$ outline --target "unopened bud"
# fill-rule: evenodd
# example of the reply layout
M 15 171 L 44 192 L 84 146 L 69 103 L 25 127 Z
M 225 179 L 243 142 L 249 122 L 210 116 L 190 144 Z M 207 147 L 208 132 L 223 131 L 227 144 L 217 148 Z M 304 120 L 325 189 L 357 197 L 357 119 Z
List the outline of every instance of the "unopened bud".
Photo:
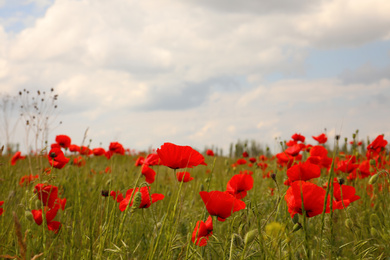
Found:
M 293 232 L 295 232 L 301 229 L 302 227 L 303 226 L 299 223 L 296 223 L 293 227 Z
M 31 211 L 27 210 L 26 209 L 25 214 L 26 219 L 28 219 L 30 221 L 34 221 L 34 219 Z
M 380 174 L 376 174 L 370 177 L 372 178 L 369 179 L 369 183 L 370 185 L 374 184 L 378 181 L 379 175 Z
M 139 207 L 141 204 L 142 200 L 142 196 L 141 192 L 137 191 L 134 196 L 132 208 L 133 209 L 139 208 Z
M 376 214 L 371 214 L 369 222 L 370 222 L 370 226 L 373 227 L 379 227 L 381 224 L 381 222 L 379 218 Z
M 244 242 L 246 245 L 252 242 L 256 237 L 258 233 L 258 231 L 259 230 L 255 229 L 253 230 L 252 230 L 246 233 L 244 240 Z
M 376 161 L 374 159 L 370 159 L 369 163 L 370 163 L 371 166 L 376 166 Z
M 271 177 L 276 183 L 276 174 L 274 173 L 272 173 L 271 176 Z
M 102 190 L 101 193 L 103 197 L 108 197 L 109 193 L 109 191 L 107 190 Z
M 353 223 L 351 219 L 349 218 L 347 218 L 345 222 L 346 227 L 352 229 L 353 227 Z

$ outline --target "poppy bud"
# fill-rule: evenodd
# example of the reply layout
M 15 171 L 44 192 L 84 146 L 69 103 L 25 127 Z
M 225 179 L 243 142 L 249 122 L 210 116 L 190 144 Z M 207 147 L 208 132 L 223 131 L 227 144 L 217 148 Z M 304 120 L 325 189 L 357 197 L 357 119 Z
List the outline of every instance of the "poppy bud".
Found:
M 376 174 L 374 175 L 370 178 L 369 183 L 371 185 L 376 183 L 379 177 L 379 174 Z
M 371 214 L 369 222 L 371 227 L 377 227 L 381 225 L 381 222 L 379 218 L 376 214 Z
M 271 177 L 276 183 L 276 174 L 274 173 L 272 173 L 271 176 Z
M 35 203 L 35 208 L 36 208 L 40 209 L 41 207 L 41 201 L 40 200 L 36 200 Z
M 356 134 L 354 132 L 352 135 L 353 139 L 357 138 L 356 137 Z
M 293 232 L 295 232 L 301 229 L 302 227 L 302 226 L 299 222 L 297 223 L 293 226 Z
M 373 159 L 372 158 L 369 162 L 371 166 L 376 166 L 376 161 Z
M 102 196 L 107 197 L 109 196 L 109 191 L 107 190 L 102 190 L 101 192 Z
M 34 221 L 34 219 L 31 211 L 27 210 L 26 209 L 25 214 L 26 219 L 28 219 L 30 221 Z
M 233 242 L 236 247 L 240 247 L 243 243 L 243 241 L 240 235 L 236 234 L 231 235 L 233 236 Z
M 336 135 L 335 138 L 337 140 L 341 139 L 340 138 L 340 135 Z
M 141 192 L 137 191 L 134 196 L 132 208 L 132 212 L 135 210 L 133 209 L 139 208 L 140 205 L 142 201 L 142 196 Z
M 255 229 L 253 230 L 252 230 L 246 233 L 244 240 L 245 244 L 246 245 L 252 242 L 256 237 L 258 233 L 258 231 L 259 230 Z
M 345 222 L 346 227 L 352 229 L 353 225 L 353 223 L 351 219 L 349 218 L 347 218 Z

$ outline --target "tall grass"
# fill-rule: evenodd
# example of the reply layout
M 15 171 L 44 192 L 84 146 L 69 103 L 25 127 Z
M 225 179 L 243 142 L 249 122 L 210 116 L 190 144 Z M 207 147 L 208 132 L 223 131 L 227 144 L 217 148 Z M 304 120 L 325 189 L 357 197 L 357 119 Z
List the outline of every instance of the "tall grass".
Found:
M 179 183 L 176 179 L 174 170 L 163 166 L 152 166 L 157 173 L 155 182 L 150 185 L 152 193 L 162 193 L 166 197 L 145 209 L 119 211 L 119 204 L 110 197 L 102 197 L 102 191 L 120 191 L 124 193 L 129 189 L 146 185 L 138 167 L 134 166 L 135 156 L 114 155 L 109 161 L 104 157 L 85 157 L 86 165 L 82 167 L 76 167 L 70 163 L 60 170 L 54 168 L 50 175 L 43 173 L 38 160 L 31 160 L 34 174 L 40 174 L 39 179 L 23 187 L 19 186 L 19 180 L 22 176 L 30 173 L 30 168 L 27 160 L 18 161 L 16 167 L 9 164 L 10 156 L 0 156 L 0 199 L 5 201 L 3 206 L 4 212 L 0 219 L 0 256 L 5 257 L 59 259 L 308 259 L 385 259 L 390 257 L 390 201 L 388 181 L 384 175 L 373 186 L 373 197 L 368 196 L 366 189 L 369 179 L 357 179 L 348 184 L 357 188 L 357 194 L 362 198 L 343 210 L 337 210 L 330 214 L 308 218 L 299 217 L 298 221 L 304 225 L 303 229 L 294 229 L 295 224 L 291 218 L 283 198 L 287 188 L 283 183 L 286 178 L 286 169 L 278 167 L 275 159 L 269 159 L 267 171 L 273 171 L 274 178 L 263 178 L 263 170 L 254 166 L 242 165 L 232 168 L 233 159 L 221 157 L 206 157 L 207 166 L 198 166 L 192 169 L 187 169 L 195 179 L 187 183 Z M 246 204 L 246 209 L 234 213 L 223 223 L 213 217 L 214 230 L 206 247 L 199 247 L 192 242 L 191 238 L 196 222 L 200 220 L 205 221 L 208 215 L 204 204 L 199 194 L 202 190 L 217 190 L 224 191 L 230 178 L 242 170 L 253 170 L 254 186 L 243 200 Z M 61 197 L 68 200 L 64 211 L 59 211 L 55 220 L 62 222 L 62 227 L 58 234 L 47 230 L 45 226 L 38 226 L 31 217 L 30 210 L 39 208 L 40 204 L 33 190 L 36 183 L 49 183 L 59 187 Z M 321 186 L 333 177 L 323 170 L 322 175 L 316 182 Z M 20 244 L 20 233 L 26 245 L 25 253 Z M 112 168 L 111 174 L 103 172 L 108 165 Z M 335 177 L 344 178 L 347 176 L 338 175 Z M 15 218 L 20 223 L 18 227 Z M 274 189 L 273 196 L 270 188 Z

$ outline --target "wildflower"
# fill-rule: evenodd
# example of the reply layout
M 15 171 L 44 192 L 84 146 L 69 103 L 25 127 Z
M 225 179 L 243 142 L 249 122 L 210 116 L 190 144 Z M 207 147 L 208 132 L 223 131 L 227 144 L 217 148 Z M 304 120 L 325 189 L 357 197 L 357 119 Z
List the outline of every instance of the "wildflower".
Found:
M 305 212 L 307 217 L 313 217 L 322 213 L 324 204 L 325 196 L 326 191 L 322 188 L 313 183 L 302 181 L 294 181 L 291 185 L 287 191 L 285 197 L 287 203 L 288 209 L 292 219 L 296 213 L 302 214 L 303 211 L 302 206 L 302 196 L 303 198 L 303 204 Z M 329 197 L 328 199 L 325 213 L 330 213 L 329 201 Z
M 215 156 L 214 152 L 210 149 L 209 148 L 206 152 L 206 155 L 211 156 Z
M 145 177 L 145 181 L 150 184 L 151 184 L 155 181 L 155 177 L 156 173 L 153 169 L 148 166 L 148 164 L 143 164 L 141 171 L 141 172 Z
M 156 165 L 160 165 L 160 159 L 157 153 L 151 153 L 153 154 L 149 154 L 145 159 L 143 163 L 146 164 L 148 164 L 150 166 Z
M 27 185 L 35 179 L 38 179 L 39 177 L 39 175 L 38 174 L 34 176 L 34 175 L 31 174 L 29 175 L 22 176 L 19 182 L 19 184 L 22 188 L 25 183 Z
M 72 144 L 69 146 L 69 151 L 74 152 L 80 152 L 80 147 L 78 145 Z
M 71 138 L 69 136 L 65 135 L 57 135 L 55 141 L 63 148 L 69 148 L 69 147 L 71 144 Z
M 125 210 L 127 206 L 132 206 L 134 198 L 135 192 L 136 194 L 139 190 L 141 192 L 142 198 L 139 208 L 146 208 L 151 207 L 149 206 L 157 201 L 162 200 L 165 196 L 162 194 L 151 194 L 150 196 L 150 187 L 141 187 L 140 189 L 138 188 L 135 189 L 133 195 L 133 189 L 129 189 L 126 193 L 126 197 L 120 202 L 119 208 L 122 212 L 123 211 Z M 130 199 L 132 199 L 131 203 Z M 149 199 L 151 198 L 152 200 Z
M 145 158 L 143 156 L 139 156 L 136 161 L 135 164 L 135 166 L 142 166 L 144 163 Z
M 235 197 L 235 198 L 240 199 L 244 198 L 247 194 L 247 191 L 252 189 L 253 187 L 254 180 L 252 176 L 248 174 L 236 174 L 228 181 L 226 191 L 227 192 Z
M 61 223 L 57 221 L 53 221 L 53 220 L 57 214 L 59 208 L 51 208 L 45 207 L 44 209 L 46 222 L 47 224 L 48 230 L 52 231 L 56 234 L 57 234 L 61 226 Z M 32 210 L 31 212 L 36 223 L 36 224 L 41 225 L 43 221 L 42 214 L 42 209 L 38 209 L 40 210 Z
M 0 216 L 3 214 L 4 210 L 3 208 L 0 208 L 0 212 Z M 0 207 L 4 204 L 4 201 L 0 201 Z
M 19 151 L 15 153 L 11 159 L 11 165 L 13 165 L 14 166 L 18 160 L 25 159 L 25 156 L 21 156 L 21 152 Z
M 194 179 L 194 177 L 191 177 L 190 173 L 188 172 L 177 172 L 176 175 L 178 181 L 181 182 L 188 182 Z
M 94 148 L 92 151 L 95 156 L 100 156 L 105 155 L 106 152 L 104 148 L 100 148 L 100 147 L 98 148 Z
M 332 162 L 332 158 L 329 158 L 327 149 L 322 146 L 318 145 L 316 146 L 312 146 L 310 150 L 310 157 L 306 160 L 309 161 L 311 163 L 319 165 L 321 168 L 325 168 L 329 169 Z
M 385 147 L 388 143 L 383 137 L 385 136 L 381 135 L 378 135 L 374 141 L 370 143 L 367 147 L 367 154 L 370 155 L 377 156 Z M 370 158 L 372 157 L 368 156 L 366 156 Z
M 65 157 L 65 156 L 61 149 L 55 148 L 54 148 L 49 151 L 48 158 L 50 165 L 51 165 L 55 168 L 61 169 L 68 163 L 70 159 Z
M 207 245 L 208 240 L 210 236 L 211 236 L 213 232 L 213 227 L 212 218 L 210 215 L 206 221 L 207 222 L 199 221 L 197 222 L 194 230 L 192 234 L 192 242 L 201 247 Z
M 124 155 L 125 153 L 125 151 L 123 145 L 118 142 L 111 142 L 109 146 L 109 151 L 113 154 L 117 154 Z
M 287 172 L 288 179 L 286 183 L 284 184 L 290 184 L 295 181 L 301 180 L 306 181 L 311 179 L 320 177 L 321 173 L 321 170 L 319 166 L 311 163 L 310 162 L 306 162 L 304 163 L 300 163 L 293 166 L 288 169 Z
M 200 164 L 207 165 L 204 161 L 204 157 L 198 152 L 189 146 L 181 146 L 170 143 L 164 143 L 161 148 L 157 149 L 157 153 L 161 160 L 161 164 L 173 169 L 186 168 L 192 168 Z
M 319 144 L 323 144 L 327 142 L 327 138 L 325 134 L 324 133 L 320 134 L 321 135 L 314 137 L 316 136 L 312 136 L 312 138 L 316 140 Z
M 210 215 L 217 216 L 218 221 L 224 221 L 233 213 L 240 210 L 245 209 L 246 205 L 243 201 L 237 199 L 232 195 L 226 192 L 216 191 L 212 191 L 208 192 L 204 191 L 199 192 L 199 193 Z
M 242 153 L 242 157 L 246 158 L 250 156 L 249 155 L 247 151 L 245 151 Z
M 86 162 L 82 156 L 79 156 L 73 159 L 73 165 L 78 166 L 76 167 L 81 167 L 85 165 L 86 163 Z
M 301 143 L 305 142 L 305 137 L 303 135 L 295 133 L 291 138 L 295 141 L 297 142 L 300 141 L 303 142 Z
M 56 200 L 58 197 L 58 187 L 52 185 L 42 184 L 38 184 L 35 186 L 34 193 L 38 193 L 38 199 L 41 200 L 44 206 L 48 206 L 50 208 L 54 207 Z
M 336 208 L 339 209 L 346 208 L 351 203 L 361 198 L 359 197 L 361 196 L 356 195 L 356 189 L 352 186 L 344 185 L 340 185 L 336 177 L 333 184 L 333 191 L 334 189 L 333 195 L 336 201 Z
M 111 197 L 119 203 L 124 199 L 122 193 L 120 191 L 114 192 L 116 191 L 111 191 L 110 194 Z
M 91 150 L 86 146 L 80 146 L 79 149 L 79 153 L 82 155 L 86 155 L 88 156 L 92 154 L 93 153 L 92 150 Z

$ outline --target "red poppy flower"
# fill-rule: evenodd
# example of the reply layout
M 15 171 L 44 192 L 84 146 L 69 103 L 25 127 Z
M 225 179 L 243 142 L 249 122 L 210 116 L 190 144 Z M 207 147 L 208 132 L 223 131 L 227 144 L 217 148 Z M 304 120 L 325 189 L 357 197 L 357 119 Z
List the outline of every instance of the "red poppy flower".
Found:
M 298 142 L 296 141 L 301 141 L 302 143 L 305 142 L 305 137 L 303 135 L 295 133 L 291 138 L 295 141 Z
M 290 147 L 293 146 L 297 144 L 297 142 L 293 140 L 289 140 L 291 141 L 286 142 L 286 146 Z
M 85 165 L 86 163 L 86 162 L 82 156 L 79 156 L 73 159 L 73 165 L 78 166 L 76 167 L 81 167 Z
M 114 192 L 116 191 L 111 191 L 110 196 L 119 203 L 124 199 L 122 193 L 120 191 Z
M 18 160 L 25 159 L 25 156 L 21 156 L 21 152 L 19 151 L 15 153 L 11 159 L 11 165 L 15 165 Z
M 113 153 L 124 155 L 125 154 L 125 150 L 123 146 L 118 142 L 111 142 L 109 146 L 109 151 Z
M 245 159 L 241 158 L 237 160 L 236 163 L 238 165 L 243 165 L 247 163 L 247 161 Z
M 57 234 L 61 226 L 61 223 L 57 221 L 53 221 L 53 220 L 57 214 L 58 210 L 58 208 L 54 208 L 48 209 L 50 208 L 45 207 L 45 217 L 48 229 L 48 230 L 52 231 Z M 36 223 L 36 224 L 41 225 L 43 221 L 42 214 L 42 209 L 38 209 L 40 210 L 32 210 L 31 212 Z
M 276 154 L 277 162 L 280 166 L 287 166 L 285 167 L 290 168 L 293 163 L 297 158 L 294 158 L 294 157 L 287 154 L 283 152 L 281 153 Z
M 256 158 L 254 157 L 250 157 L 249 160 L 251 163 L 255 163 L 256 162 Z
M 120 202 L 119 208 L 122 212 L 123 211 L 125 210 L 127 206 L 132 206 L 134 199 L 135 195 L 139 190 L 141 193 L 141 203 L 138 208 L 146 208 L 151 207 L 149 206 L 157 201 L 162 200 L 165 196 L 162 194 L 151 194 L 150 196 L 150 187 L 141 187 L 141 189 L 137 188 L 135 190 L 133 196 L 132 195 L 133 189 L 129 189 L 126 193 L 126 197 Z M 132 196 L 132 200 L 130 203 L 131 195 Z M 151 198 L 152 200 L 149 199 Z
M 367 153 L 375 156 L 379 154 L 382 150 L 388 143 L 385 139 L 384 141 L 384 136 L 382 135 L 378 135 L 374 141 L 370 143 L 367 147 Z
M 4 210 L 3 208 L 0 208 L 0 212 L 0 216 L 3 214 Z M 4 204 L 4 201 L 0 201 L 0 207 Z
M 55 140 L 60 146 L 64 148 L 68 148 L 71 144 L 71 138 L 69 136 L 65 135 L 58 135 Z
M 337 163 L 337 167 L 335 169 L 336 172 L 341 172 L 339 171 L 346 173 L 350 173 L 352 172 L 359 167 L 359 164 L 355 164 L 356 160 L 355 156 L 353 156 L 345 160 L 342 160 Z
M 48 206 L 50 208 L 54 207 L 56 200 L 58 196 L 58 187 L 52 185 L 42 184 L 38 184 L 35 186 L 34 193 L 38 193 L 38 199 L 41 200 L 44 206 Z
M 77 145 L 73 144 L 69 146 L 69 151 L 74 152 L 80 152 L 80 147 Z
M 303 162 L 305 163 L 300 163 L 295 165 L 291 167 L 287 170 L 288 181 L 287 184 L 291 184 L 292 182 L 300 180 L 305 181 L 315 178 L 317 178 L 321 176 L 321 170 L 319 166 L 311 163 L 309 162 Z
M 211 236 L 213 232 L 213 227 L 212 218 L 210 215 L 206 221 L 207 222 L 199 221 L 197 222 L 194 230 L 192 236 L 192 242 L 201 247 L 207 245 L 207 244 L 209 237 L 210 236 Z
M 79 153 L 82 155 L 86 155 L 88 156 L 92 154 L 93 153 L 92 150 L 91 150 L 86 146 L 80 146 L 79 149 Z
M 209 148 L 206 152 L 206 155 L 211 156 L 215 156 L 214 152 L 210 149 Z
M 323 132 L 322 134 L 316 137 L 314 136 L 311 137 L 316 140 L 319 144 L 323 144 L 327 142 L 327 138 L 325 134 Z
M 68 163 L 70 159 L 65 157 L 65 156 L 61 149 L 55 148 L 54 148 L 49 151 L 48 158 L 50 165 L 51 165 L 55 168 L 61 169 Z
M 178 181 L 180 182 L 184 181 L 182 182 L 188 182 L 194 179 L 194 177 L 191 177 L 190 173 L 188 172 L 177 172 L 176 175 Z
M 242 154 L 242 157 L 246 158 L 250 156 L 249 155 L 248 152 L 244 151 Z
M 143 156 L 139 156 L 136 161 L 135 164 L 135 166 L 142 166 L 144 163 L 145 158 Z
M 295 145 L 288 147 L 284 152 L 289 155 L 295 157 L 293 156 L 297 156 L 305 147 L 305 145 L 303 144 L 295 144 Z
M 248 174 L 236 174 L 228 181 L 226 191 L 227 192 L 234 196 L 235 198 L 240 199 L 244 198 L 247 194 L 247 191 L 251 190 L 253 187 L 254 180 L 252 176 Z
M 198 152 L 189 146 L 181 146 L 170 143 L 164 143 L 161 148 L 157 149 L 157 153 L 161 160 L 161 164 L 173 169 L 186 168 L 192 168 L 200 164 L 207 165 L 204 161 L 204 157 Z
M 39 175 L 38 174 L 34 176 L 34 175 L 31 174 L 29 175 L 22 176 L 19 182 L 19 184 L 22 188 L 24 184 L 28 185 L 29 184 L 35 179 L 38 179 L 39 177 Z
M 104 148 L 100 148 L 100 147 L 98 148 L 94 148 L 92 151 L 95 156 L 100 156 L 105 155 L 106 152 Z
M 348 207 L 349 204 L 361 198 L 359 197 L 361 196 L 356 195 L 356 189 L 352 186 L 344 185 L 340 185 L 336 178 L 335 179 L 333 185 L 333 191 L 334 189 L 333 195 L 336 201 L 335 206 L 336 204 L 336 209 L 342 209 Z
M 215 191 L 205 192 L 207 191 L 201 191 L 199 193 L 210 215 L 217 216 L 218 220 L 223 222 L 233 213 L 240 210 L 245 209 L 246 205 L 244 202 L 236 198 L 227 192 Z
M 144 163 L 149 165 L 150 166 L 156 165 L 160 165 L 160 159 L 157 153 L 151 153 L 153 154 L 149 154 L 144 161 Z
M 155 178 L 156 172 L 146 164 L 143 164 L 141 171 L 141 172 L 145 177 L 145 181 L 150 184 L 152 184 L 155 180 Z
M 313 217 L 322 213 L 323 209 L 326 191 L 322 188 L 313 183 L 302 181 L 297 181 L 292 183 L 290 187 L 287 191 L 285 197 L 286 203 L 287 201 L 288 210 L 292 218 L 298 213 L 302 215 L 302 196 L 303 198 L 303 202 L 307 217 Z M 326 209 L 326 213 L 329 213 L 330 211 L 329 205 L 327 205 Z M 329 197 L 328 199 L 328 204 L 329 204 Z
M 61 147 L 58 143 L 55 143 L 51 144 L 50 148 L 51 146 L 51 149 L 56 148 L 61 149 Z
M 106 173 L 112 173 L 112 170 L 110 166 L 107 166 L 104 171 Z
M 311 163 L 319 165 L 321 168 L 325 168 L 329 169 L 332 162 L 332 158 L 330 158 L 327 156 L 328 152 L 327 149 L 322 146 L 316 145 L 318 146 L 315 146 L 311 147 L 310 152 L 310 157 L 306 160 L 309 161 Z

